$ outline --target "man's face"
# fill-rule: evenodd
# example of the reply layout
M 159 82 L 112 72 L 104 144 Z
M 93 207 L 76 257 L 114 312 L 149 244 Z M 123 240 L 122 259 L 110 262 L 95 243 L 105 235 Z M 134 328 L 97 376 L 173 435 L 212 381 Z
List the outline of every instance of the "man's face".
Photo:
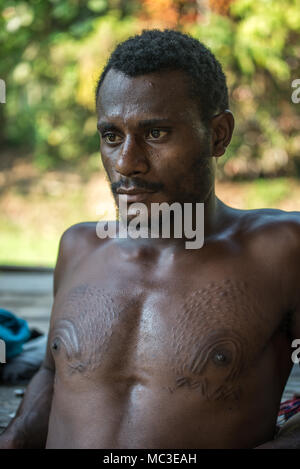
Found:
M 98 127 L 101 138 L 100 149 L 104 167 L 108 176 L 117 206 L 123 194 L 127 194 L 129 204 L 133 202 L 144 202 L 150 212 L 150 203 L 197 202 L 205 201 L 213 185 L 214 163 L 211 153 L 210 138 L 201 120 L 197 101 L 189 96 L 186 75 L 180 71 L 167 71 L 134 77 L 130 77 L 118 71 L 111 69 L 107 74 L 100 89 L 97 103 Z

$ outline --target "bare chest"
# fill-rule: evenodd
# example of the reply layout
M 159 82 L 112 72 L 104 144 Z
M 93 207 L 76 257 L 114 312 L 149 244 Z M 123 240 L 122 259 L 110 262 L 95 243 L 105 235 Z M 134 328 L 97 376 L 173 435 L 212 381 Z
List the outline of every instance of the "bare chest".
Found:
M 236 388 L 235 384 L 239 378 L 264 350 L 275 326 L 267 320 L 268 315 L 267 306 L 257 298 L 247 282 L 240 280 L 225 280 L 217 282 L 212 281 L 196 288 L 186 288 L 171 284 L 162 288 L 148 289 L 129 288 L 125 289 L 111 289 L 89 284 L 74 285 L 55 306 L 53 324 L 50 334 L 52 352 L 59 371 L 70 377 L 83 376 L 96 376 L 100 378 L 128 377 L 132 379 L 159 382 L 171 392 L 177 389 L 186 387 L 198 389 L 202 393 L 218 399 L 234 393 Z

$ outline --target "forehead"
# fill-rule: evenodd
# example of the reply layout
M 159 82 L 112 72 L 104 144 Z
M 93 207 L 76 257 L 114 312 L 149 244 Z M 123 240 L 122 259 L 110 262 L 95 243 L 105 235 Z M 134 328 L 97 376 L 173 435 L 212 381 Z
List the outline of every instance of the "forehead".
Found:
M 119 71 L 110 69 L 105 78 L 100 89 L 97 101 L 97 109 L 98 115 L 105 115 L 108 117 L 114 117 L 130 115 L 137 115 L 147 117 L 152 115 L 156 117 L 160 116 L 176 118 L 192 117 L 199 118 L 198 104 L 189 96 L 188 79 L 184 72 L 179 70 L 173 71 L 163 71 L 135 77 L 130 77 Z

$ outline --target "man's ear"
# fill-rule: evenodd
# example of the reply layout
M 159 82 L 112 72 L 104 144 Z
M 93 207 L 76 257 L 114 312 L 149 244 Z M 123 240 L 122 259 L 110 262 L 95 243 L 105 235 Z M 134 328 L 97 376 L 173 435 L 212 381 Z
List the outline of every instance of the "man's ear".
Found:
M 232 113 L 230 110 L 226 110 L 213 117 L 211 122 L 212 148 L 212 156 L 218 157 L 222 156 L 225 152 L 227 147 L 231 141 L 232 135 L 234 128 L 234 118 Z

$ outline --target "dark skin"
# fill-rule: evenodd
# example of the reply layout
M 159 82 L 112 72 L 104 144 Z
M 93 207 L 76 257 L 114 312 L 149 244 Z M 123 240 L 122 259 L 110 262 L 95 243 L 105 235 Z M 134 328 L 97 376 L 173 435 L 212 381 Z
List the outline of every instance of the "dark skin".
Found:
M 170 71 L 131 78 L 111 69 L 100 90 L 97 106 L 103 163 L 118 206 L 121 188 L 135 188 L 140 191 L 136 198 L 150 207 L 150 202 L 205 202 L 205 244 L 200 250 L 186 250 L 184 239 L 98 239 L 94 223 L 81 224 L 70 228 L 62 237 L 55 273 L 55 298 L 51 319 L 47 353 L 43 366 L 31 382 L 17 416 L 0 439 L 0 447 L 96 448 L 277 448 L 300 447 L 299 418 L 274 440 L 277 414 L 281 396 L 291 369 L 291 340 L 300 337 L 300 294 L 299 290 L 300 242 L 300 213 L 266 209 L 246 211 L 229 208 L 214 195 L 215 160 L 224 154 L 232 136 L 234 121 L 230 111 L 216 113 L 206 132 L 195 100 L 190 97 L 184 72 Z

